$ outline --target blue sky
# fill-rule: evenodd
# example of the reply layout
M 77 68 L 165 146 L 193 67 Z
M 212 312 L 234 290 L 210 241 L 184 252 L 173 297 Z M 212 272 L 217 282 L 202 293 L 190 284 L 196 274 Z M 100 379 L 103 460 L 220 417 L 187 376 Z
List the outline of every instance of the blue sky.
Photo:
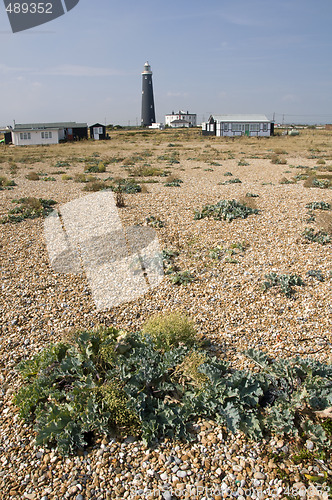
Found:
M 332 123 L 332 0 L 169 0 L 163 2 L 159 0 L 80 0 L 79 4 L 64 16 L 31 30 L 13 34 L 2 1 L 0 5 L 0 88 L 1 94 L 0 125 L 44 121 L 82 121 L 91 124 L 96 122 L 126 125 L 140 123 L 141 91 L 141 72 L 146 59 L 152 65 L 156 120 L 164 122 L 164 114 L 183 109 L 197 114 L 199 123 L 213 113 L 264 113 L 270 118 L 276 113 L 276 121 L 281 122 L 284 114 L 285 122 Z

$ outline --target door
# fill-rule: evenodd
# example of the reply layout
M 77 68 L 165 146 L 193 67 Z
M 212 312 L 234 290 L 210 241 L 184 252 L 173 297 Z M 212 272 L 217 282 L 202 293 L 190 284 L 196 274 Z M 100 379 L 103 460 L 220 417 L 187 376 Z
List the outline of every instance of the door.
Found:
M 249 136 L 249 132 L 250 128 L 249 129 L 249 124 L 245 124 L 245 135 L 248 136 Z

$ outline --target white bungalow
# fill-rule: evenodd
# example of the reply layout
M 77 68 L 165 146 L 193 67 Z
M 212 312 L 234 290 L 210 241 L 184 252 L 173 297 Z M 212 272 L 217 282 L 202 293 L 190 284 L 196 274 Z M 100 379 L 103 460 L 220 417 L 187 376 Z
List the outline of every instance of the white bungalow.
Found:
M 273 135 L 274 129 L 274 123 L 264 115 L 224 115 L 211 115 L 208 121 L 202 123 L 202 135 L 228 136 L 229 137 L 246 135 L 247 136 L 268 136 Z
M 70 141 L 82 139 L 87 139 L 87 123 L 65 122 L 59 122 L 57 123 L 43 123 L 21 124 L 15 124 L 15 125 L 11 132 L 12 136 L 12 143 L 17 146 L 57 144 L 61 141 Z

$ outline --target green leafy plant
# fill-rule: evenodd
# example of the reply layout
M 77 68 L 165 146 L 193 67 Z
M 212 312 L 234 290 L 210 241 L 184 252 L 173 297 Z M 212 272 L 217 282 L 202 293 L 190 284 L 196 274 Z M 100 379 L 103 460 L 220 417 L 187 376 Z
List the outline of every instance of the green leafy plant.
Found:
M 258 195 L 253 193 L 247 192 L 245 196 L 248 198 L 255 198 L 260 196 Z
M 305 228 L 304 232 L 302 234 L 305 240 L 309 241 L 310 242 L 316 242 L 321 244 L 322 245 L 326 244 L 331 242 L 331 238 L 329 234 L 326 232 L 321 230 L 314 232 L 316 231 L 312 228 Z
M 258 209 L 251 208 L 245 205 L 240 203 L 233 199 L 234 200 L 220 200 L 217 204 L 213 205 L 207 205 L 203 207 L 202 211 L 196 210 L 194 214 L 194 219 L 199 220 L 206 217 L 212 217 L 216 220 L 222 220 L 231 221 L 237 218 L 246 218 L 250 215 L 259 213 Z
M 171 176 L 167 179 L 167 181 L 164 185 L 168 187 L 180 187 L 183 182 L 182 180 L 178 178 L 173 178 L 175 177 Z
M 323 201 L 318 201 L 320 202 L 312 202 L 305 205 L 305 208 L 307 208 L 311 210 L 317 210 L 315 209 L 324 210 L 330 210 L 331 208 L 331 204 Z
M 310 270 L 306 273 L 307 275 L 307 276 L 316 278 L 318 281 L 322 282 L 324 281 L 324 277 L 321 271 L 319 270 Z
M 241 180 L 237 178 L 232 178 L 234 179 L 230 179 L 226 181 L 218 183 L 220 185 L 235 184 L 242 183 L 242 181 Z
M 141 437 L 147 443 L 164 436 L 177 439 L 194 438 L 190 425 L 199 418 L 212 419 L 234 432 L 243 431 L 249 438 L 258 439 L 271 435 L 296 436 L 304 440 L 308 437 L 315 441 L 317 447 L 328 449 L 331 444 L 329 425 L 321 425 L 320 414 L 332 404 L 332 366 L 309 358 L 271 359 L 264 353 L 250 349 L 244 353 L 259 367 L 259 372 L 232 369 L 205 350 L 197 339 L 195 329 L 190 319 L 177 313 L 166 316 L 154 317 L 145 323 L 141 332 L 129 333 L 113 328 L 100 328 L 94 331 L 82 331 L 72 334 L 59 343 L 47 347 L 32 358 L 20 362 L 18 368 L 24 383 L 13 399 L 19 408 L 21 417 L 34 424 L 37 445 L 56 445 L 60 454 L 72 453 L 79 447 L 87 446 L 96 435 L 116 433 L 124 435 L 131 433 Z
M 181 344 L 184 344 L 188 346 L 192 346 L 197 342 L 196 335 L 196 330 L 193 321 L 186 315 L 178 311 L 177 311 L 166 314 L 157 314 L 149 318 L 144 324 L 142 328 L 142 333 L 150 336 L 153 340 L 157 348 L 169 350 L 173 347 L 177 347 Z
M 130 194 L 141 192 L 142 190 L 141 186 L 133 179 L 119 179 L 109 186 L 113 191 L 116 191 L 120 187 L 123 193 Z
M 180 285 L 185 284 L 185 285 L 193 281 L 194 280 L 194 276 L 188 271 L 180 271 L 178 272 L 173 272 L 175 273 L 171 275 L 171 280 L 173 284 Z
M 103 162 L 93 161 L 86 167 L 85 172 L 90 173 L 104 173 L 106 170 L 105 164 Z
M 40 217 L 44 217 L 53 211 L 53 207 L 57 202 L 53 200 L 42 199 L 40 198 L 28 197 L 26 198 L 22 198 L 18 200 L 12 200 L 12 202 L 17 204 L 18 206 L 13 209 L 9 211 L 8 215 L 1 220 L 1 224 L 10 223 L 16 223 L 20 222 L 25 219 L 34 219 Z
M 146 218 L 145 220 L 148 225 L 155 228 L 161 228 L 165 226 L 165 223 L 159 218 L 152 215 L 147 217 Z
M 263 284 L 263 290 L 267 290 L 273 287 L 279 287 L 282 293 L 284 293 L 288 298 L 294 293 L 293 286 L 303 286 L 304 283 L 301 277 L 295 274 L 288 274 L 278 275 L 275 272 L 265 275 L 266 280 Z

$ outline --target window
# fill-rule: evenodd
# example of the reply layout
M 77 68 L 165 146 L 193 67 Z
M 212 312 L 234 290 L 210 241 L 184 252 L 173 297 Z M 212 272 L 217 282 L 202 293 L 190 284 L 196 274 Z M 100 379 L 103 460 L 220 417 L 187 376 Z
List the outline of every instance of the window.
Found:
M 229 124 L 228 123 L 224 123 L 224 131 L 227 132 L 228 132 L 229 128 Z
M 25 133 L 20 133 L 20 139 L 23 140 L 30 140 L 31 138 L 31 133 L 23 132 Z
M 52 132 L 41 132 L 41 138 L 44 139 L 52 138 Z
M 250 124 L 250 131 L 253 132 L 259 132 L 260 128 L 260 124 L 258 123 L 254 123 Z
M 244 124 L 240 123 L 232 123 L 232 132 L 244 132 Z
M 268 125 L 269 124 L 265 123 L 263 125 L 263 130 L 264 132 L 268 131 Z

